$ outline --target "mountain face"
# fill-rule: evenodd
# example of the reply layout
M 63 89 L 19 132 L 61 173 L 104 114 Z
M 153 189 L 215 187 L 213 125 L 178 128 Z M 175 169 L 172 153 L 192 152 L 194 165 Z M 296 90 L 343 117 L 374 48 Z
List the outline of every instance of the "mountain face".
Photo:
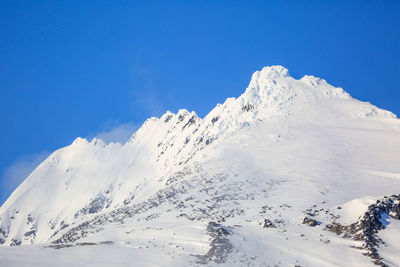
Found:
M 396 237 L 400 234 L 400 121 L 394 114 L 353 98 L 342 89 L 329 85 L 325 80 L 312 76 L 305 76 L 297 81 L 283 66 L 271 66 L 254 73 L 247 89 L 239 98 L 229 98 L 222 104 L 218 104 L 205 118 L 199 118 L 195 113 L 182 109 L 175 114 L 169 111 L 159 118 L 149 118 L 125 144 L 115 143 L 105 144 L 102 140 L 78 138 L 70 145 L 56 151 L 37 167 L 13 193 L 0 209 L 0 262 L 7 265 L 58 265 L 185 266 L 189 265 L 288 266 L 366 266 L 380 265 L 400 266 L 400 245 Z

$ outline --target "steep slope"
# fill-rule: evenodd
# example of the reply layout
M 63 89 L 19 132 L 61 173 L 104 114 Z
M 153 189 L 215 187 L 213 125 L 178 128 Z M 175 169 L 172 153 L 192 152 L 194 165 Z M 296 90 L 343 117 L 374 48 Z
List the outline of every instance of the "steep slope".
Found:
M 105 144 L 100 140 L 76 139 L 72 144 L 53 153 L 21 184 L 0 209 L 0 243 L 6 246 L 35 244 L 61 249 L 67 253 L 82 253 L 77 259 L 82 265 L 87 259 L 83 255 L 101 254 L 105 246 L 111 251 L 122 251 L 134 255 L 129 260 L 141 264 L 172 265 L 234 263 L 241 265 L 310 265 L 319 266 L 368 265 L 375 261 L 380 264 L 396 264 L 399 248 L 391 240 L 391 247 L 384 250 L 385 257 L 369 252 L 379 246 L 379 242 L 369 247 L 365 238 L 353 238 L 357 233 L 345 233 L 346 225 L 357 224 L 372 202 L 400 192 L 400 121 L 390 112 L 352 98 L 343 89 L 331 86 L 324 80 L 310 75 L 296 81 L 282 66 L 271 66 L 254 73 L 246 90 L 239 98 L 230 98 L 218 105 L 203 120 L 193 112 L 181 110 L 176 114 L 168 112 L 160 118 L 149 118 L 126 144 Z M 0 248 L 0 259 L 11 264 L 14 260 L 6 256 L 35 251 L 34 246 L 22 248 Z M 50 259 L 61 256 L 49 248 L 47 254 Z M 388 230 L 396 217 L 384 219 Z M 158 259 L 150 258 L 154 254 L 161 255 Z M 90 248 L 81 245 L 98 244 Z M 111 263 L 125 264 L 115 259 Z M 387 214 L 396 208 L 392 205 Z M 335 257 L 339 252 L 343 257 Z

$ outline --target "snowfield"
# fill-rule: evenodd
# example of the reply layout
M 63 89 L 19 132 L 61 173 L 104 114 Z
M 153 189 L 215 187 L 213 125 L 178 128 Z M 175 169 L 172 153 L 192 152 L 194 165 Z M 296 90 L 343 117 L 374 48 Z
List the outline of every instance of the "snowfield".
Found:
M 249 266 L 400 266 L 400 219 L 400 120 L 392 113 L 353 98 L 342 89 L 330 85 L 324 80 L 310 75 L 298 80 L 291 77 L 283 66 L 270 66 L 254 73 L 246 91 L 237 98 L 228 98 L 223 104 L 219 104 L 204 118 L 200 118 L 193 112 L 181 109 L 175 114 L 169 111 L 159 118 L 151 118 L 124 144 L 115 143 L 105 144 L 102 140 L 78 138 L 70 146 L 57 150 L 35 169 L 0 208 L 0 266 L 11 266 Z

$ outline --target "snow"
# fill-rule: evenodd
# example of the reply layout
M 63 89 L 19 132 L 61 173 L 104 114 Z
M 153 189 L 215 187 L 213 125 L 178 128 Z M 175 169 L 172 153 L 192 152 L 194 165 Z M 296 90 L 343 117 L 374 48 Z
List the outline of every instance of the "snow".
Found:
M 384 196 L 399 193 L 400 161 L 400 122 L 394 114 L 353 98 L 341 88 L 329 85 L 325 80 L 312 76 L 306 76 L 299 80 L 292 78 L 283 66 L 271 66 L 254 73 L 247 89 L 239 98 L 229 98 L 222 104 L 218 104 L 205 118 L 199 118 L 196 113 L 181 109 L 176 114 L 169 111 L 159 118 L 149 118 L 125 144 L 115 143 L 106 144 L 102 140 L 78 138 L 70 145 L 54 152 L 20 185 L 0 209 L 0 243 L 3 238 L 5 243 L 0 248 L 0 261 L 8 266 L 62 266 L 66 265 L 123 266 L 130 264 L 144 266 L 174 265 L 179 266 L 196 265 L 199 258 L 205 255 L 223 259 L 224 255 L 212 251 L 212 236 L 207 230 L 208 222 L 217 222 L 233 232 L 223 238 L 227 248 L 233 246 L 233 251 L 228 251 L 225 265 L 342 266 L 373 266 L 372 260 L 353 247 L 360 242 L 343 238 L 325 229 L 326 224 L 332 223 L 331 215 L 337 217 L 335 221 L 346 225 L 357 221 L 371 203 Z M 392 238 L 400 233 L 396 221 L 390 219 L 388 227 L 380 233 L 388 240 L 387 247 L 381 248 L 383 257 L 395 264 L 398 245 Z M 308 210 L 318 210 L 319 225 L 311 227 L 301 223 Z M 65 239 L 72 247 L 55 249 L 48 246 Z M 262 228 L 264 218 L 274 223 L 275 228 Z M 21 241 L 22 246 L 8 247 L 14 240 Z M 211 260 L 207 265 L 218 265 Z M 33 230 L 35 235 L 25 235 Z
M 334 214 L 340 216 L 340 218 L 336 220 L 337 222 L 342 224 L 345 225 L 349 225 L 356 222 L 364 215 L 365 211 L 367 211 L 369 205 L 373 204 L 380 198 L 376 197 L 363 197 L 361 198 L 357 198 L 343 204 L 335 209 L 334 210 Z
M 385 260 L 384 262 L 390 266 L 399 266 L 400 262 L 400 241 L 399 237 L 400 229 L 400 220 L 389 219 L 389 225 L 383 230 L 379 233 L 379 237 L 386 243 L 384 245 L 380 246 L 379 250 L 380 254 Z

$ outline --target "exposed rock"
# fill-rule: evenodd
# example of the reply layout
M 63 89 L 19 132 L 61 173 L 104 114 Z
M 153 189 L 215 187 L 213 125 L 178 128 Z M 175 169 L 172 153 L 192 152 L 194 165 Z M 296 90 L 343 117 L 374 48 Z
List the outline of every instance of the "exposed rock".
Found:
M 250 111 L 254 109 L 254 105 L 253 105 L 249 103 L 247 104 L 243 106 L 242 105 L 242 110 L 245 111 L 249 112 Z
M 314 219 L 307 217 L 304 218 L 302 223 L 312 227 L 316 226 L 322 223 L 320 223 L 320 222 Z
M 105 202 L 105 197 L 103 195 L 99 195 L 89 203 L 88 208 L 88 213 L 91 214 L 99 212 L 103 209 Z
M 217 116 L 215 117 L 213 117 L 211 122 L 214 124 L 214 123 L 218 121 L 219 117 Z
M 0 226 L 0 234 L 4 236 L 7 236 L 7 234 L 5 230 L 3 230 Z
M 75 247 L 75 245 L 71 244 L 53 244 L 45 247 L 49 248 L 58 249 L 71 247 Z
M 28 213 L 27 220 L 27 224 L 28 224 L 33 222 L 33 219 L 31 215 L 29 214 Z
M 389 223 L 387 222 L 386 218 L 392 217 L 394 219 L 399 219 L 399 213 L 400 194 L 398 195 L 393 195 L 390 197 L 386 197 L 382 200 L 377 200 L 375 204 L 368 206 L 368 209 L 360 220 L 350 225 L 342 225 L 336 222 L 332 224 L 327 225 L 327 229 L 339 235 L 343 235 L 343 237 L 363 242 L 363 246 L 356 248 L 368 251 L 363 254 L 374 259 L 374 263 L 381 266 L 386 266 L 378 252 L 379 245 L 384 243 L 377 235 L 379 231 L 386 228 Z
M 169 121 L 172 117 L 172 115 L 167 115 L 164 121 L 165 123 L 169 122 Z
M 264 219 L 263 229 L 264 228 L 276 228 L 275 224 L 271 221 L 268 219 Z
M 188 136 L 185 140 L 184 145 L 185 143 L 185 145 L 189 143 L 190 139 Z
M 179 115 L 178 119 L 178 123 L 183 121 L 185 117 L 185 115 L 181 114 L 183 115 Z
M 392 208 L 390 212 L 389 211 L 389 216 L 395 219 L 399 220 L 400 218 L 400 204 L 398 201 L 397 203 L 392 205 Z
M 226 262 L 228 254 L 232 251 L 233 247 L 229 240 L 226 236 L 233 234 L 230 229 L 214 222 L 209 222 L 207 229 L 208 234 L 212 237 L 210 244 L 210 248 L 208 252 L 204 255 L 197 256 L 198 259 L 197 264 L 208 264 L 211 260 L 218 264 Z
M 196 121 L 198 117 L 195 115 L 193 115 L 183 127 L 182 130 L 186 129 L 185 128 L 190 126 L 194 124 Z
M 36 234 L 36 231 L 34 230 L 30 230 L 32 231 L 29 231 L 25 233 L 24 232 L 24 237 L 27 237 L 34 238 Z
M 11 246 L 17 246 L 21 245 L 21 241 L 16 239 L 12 239 L 10 245 Z
M 76 243 L 77 246 L 85 246 L 98 245 L 96 243 L 92 242 L 79 242 L 81 243 Z
M 131 192 L 128 198 L 123 201 L 123 205 L 127 205 L 131 203 L 135 197 L 135 196 L 133 192 Z

